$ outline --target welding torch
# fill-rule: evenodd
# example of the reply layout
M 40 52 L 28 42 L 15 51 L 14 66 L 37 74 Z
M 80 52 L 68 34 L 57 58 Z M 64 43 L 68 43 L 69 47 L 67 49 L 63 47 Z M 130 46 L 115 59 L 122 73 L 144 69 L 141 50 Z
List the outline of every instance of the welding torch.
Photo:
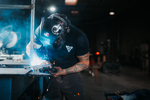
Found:
M 26 69 L 31 69 L 33 71 L 46 71 L 50 72 L 48 71 L 53 72 L 57 72 L 57 71 L 54 66 L 53 64 L 47 64 L 43 65 L 40 65 L 28 66 L 23 67 Z

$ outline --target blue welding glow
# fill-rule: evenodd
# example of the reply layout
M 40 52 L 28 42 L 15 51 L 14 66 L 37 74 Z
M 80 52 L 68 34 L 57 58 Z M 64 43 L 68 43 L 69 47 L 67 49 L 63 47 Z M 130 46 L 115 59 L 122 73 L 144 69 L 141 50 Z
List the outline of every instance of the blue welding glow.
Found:
M 9 33 L 13 31 L 14 32 L 15 32 L 18 38 L 16 45 L 12 46 L 14 47 L 9 50 L 11 51 L 15 50 L 14 49 L 20 52 L 25 52 L 26 50 L 26 46 L 30 40 L 30 25 L 31 19 L 30 10 L 13 9 L 11 9 L 5 10 L 1 9 L 3 10 L 0 10 L 0 16 L 1 14 L 0 19 L 1 19 L 0 22 L 0 41 L 3 37 L 2 38 L 3 34 Z M 35 21 L 35 28 L 39 25 L 39 21 L 36 18 Z M 5 0 L 7 1 L 9 0 Z M 27 0 L 23 0 L 25 1 Z M 1 42 L 0 44 L 1 46 Z
M 13 29 L 12 25 L 7 25 L 9 26 L 4 27 L 2 30 L 3 33 L 9 33 L 14 30 Z
M 16 9 L 17 10 L 1 10 L 0 13 L 1 14 L 0 19 L 1 19 L 0 24 L 0 33 L 4 33 L 6 32 L 13 31 L 17 33 L 21 33 L 21 37 L 20 41 L 18 41 L 20 44 L 25 42 L 24 41 L 26 38 L 27 34 L 31 33 L 30 32 L 30 17 L 25 11 Z
M 42 55 L 40 55 L 34 54 L 32 59 L 31 60 L 30 64 L 31 66 L 44 64 L 47 59 L 48 61 L 47 57 L 48 58 L 47 56 L 49 56 L 43 52 Z
M 7 25 L 9 26 L 4 27 L 1 32 L 0 34 L 0 38 L 1 40 L 5 39 L 7 39 L 7 38 L 10 34 L 12 31 L 12 25 Z M 6 41 L 7 40 L 5 40 L 5 41 Z
M 40 57 L 34 56 L 31 62 L 31 66 L 38 65 L 40 65 L 42 63 L 42 59 L 38 58 Z
M 18 31 L 22 33 L 24 31 L 22 29 L 26 27 L 24 26 L 28 24 L 29 26 L 30 24 L 30 23 L 28 19 L 30 18 L 28 16 L 26 20 L 25 18 L 24 15 L 25 17 L 25 12 L 20 10 L 2 10 L 1 14 L 1 18 L 3 19 L 0 23 L 0 28 L 3 28 L 4 26 L 11 25 L 13 26 L 14 31 Z
M 31 68 L 31 71 L 34 72 L 34 70 L 35 69 Z
M 52 45 L 53 45 L 56 40 L 57 36 L 52 36 L 50 35 L 49 37 L 43 36 L 40 37 L 40 40 L 45 47 Z M 46 33 L 45 34 L 46 36 Z
M 46 46 L 46 45 L 50 45 L 51 41 L 51 40 L 44 37 L 41 38 L 42 43 Z

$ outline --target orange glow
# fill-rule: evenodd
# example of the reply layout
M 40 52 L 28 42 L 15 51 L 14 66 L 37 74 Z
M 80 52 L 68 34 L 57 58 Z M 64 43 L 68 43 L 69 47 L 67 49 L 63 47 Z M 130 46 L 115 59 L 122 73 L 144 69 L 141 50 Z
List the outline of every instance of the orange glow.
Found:
M 65 5 L 76 5 L 78 0 L 65 0 Z
M 100 55 L 100 52 L 96 52 L 95 55 Z
M 48 92 L 48 89 L 47 90 Z
M 117 57 L 117 62 L 119 62 L 119 59 Z
M 76 14 L 79 12 L 77 11 L 71 11 L 71 13 Z
M 40 99 L 40 97 L 37 98 Z
M 78 97 L 80 94 L 81 93 L 77 93 Z

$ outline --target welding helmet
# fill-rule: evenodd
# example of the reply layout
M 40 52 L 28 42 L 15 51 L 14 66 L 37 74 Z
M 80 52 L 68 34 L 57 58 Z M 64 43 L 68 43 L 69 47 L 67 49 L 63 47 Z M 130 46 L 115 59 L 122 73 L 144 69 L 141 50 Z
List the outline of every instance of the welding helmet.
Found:
M 71 24 L 69 19 L 63 14 L 61 14 L 55 13 L 57 14 L 53 14 L 46 18 L 42 18 L 41 21 L 40 25 L 38 27 L 35 32 L 36 39 L 37 38 L 38 38 L 42 44 L 50 49 L 53 49 L 58 50 L 64 45 L 65 41 L 66 34 L 69 33 L 70 29 L 69 30 L 69 25 Z

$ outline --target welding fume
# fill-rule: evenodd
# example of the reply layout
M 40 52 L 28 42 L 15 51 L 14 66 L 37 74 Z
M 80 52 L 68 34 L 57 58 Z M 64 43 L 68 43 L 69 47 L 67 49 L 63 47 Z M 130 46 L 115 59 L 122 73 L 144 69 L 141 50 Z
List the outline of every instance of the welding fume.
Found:
M 28 12 L 26 10 L 14 9 L 2 9 L 4 10 L 0 10 L 1 15 L 0 18 L 1 19 L 0 24 L 0 59 L 5 61 L 0 63 L 6 64 L 10 64 L 10 60 L 11 62 L 12 60 L 17 62 L 18 61 L 22 62 L 22 61 L 26 59 L 25 52 L 25 48 L 26 44 L 29 40 L 29 36 L 28 36 L 30 28 L 29 25 L 30 25 L 30 21 L 28 16 Z
M 14 31 L 13 33 L 12 26 L 13 25 L 9 25 L 3 28 L 1 33 L 0 34 L 0 47 L 2 51 L 3 49 L 4 48 L 10 48 L 14 46 L 17 42 L 17 35 Z
M 2 29 L 0 33 L 0 59 L 3 60 L 19 60 L 17 59 L 22 60 L 23 60 L 23 58 L 24 54 L 18 54 L 20 55 L 9 53 L 9 50 L 7 49 L 13 48 L 15 46 L 19 39 L 18 38 L 17 33 L 13 31 L 13 26 L 12 25 L 8 25 L 3 28 Z

